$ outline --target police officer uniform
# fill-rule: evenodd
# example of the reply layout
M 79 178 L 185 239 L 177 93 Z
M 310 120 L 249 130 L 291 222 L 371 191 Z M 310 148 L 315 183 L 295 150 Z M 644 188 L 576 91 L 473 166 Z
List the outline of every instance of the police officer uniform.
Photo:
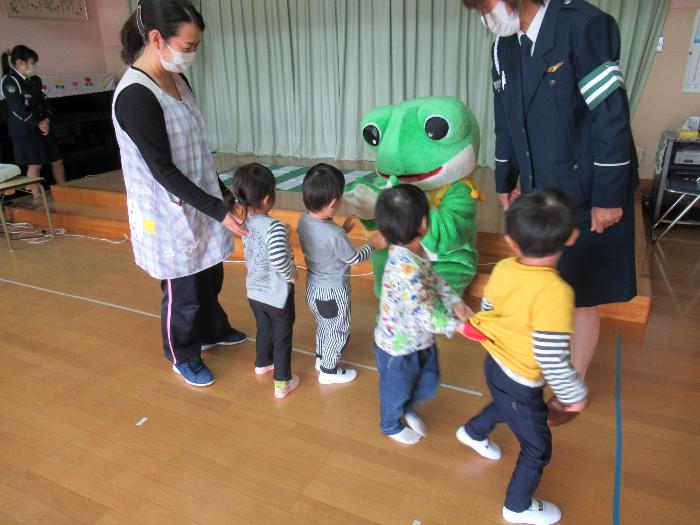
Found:
M 20 165 L 42 165 L 57 161 L 62 158 L 52 127 L 50 126 L 48 135 L 44 136 L 38 126 L 41 121 L 52 118 L 53 113 L 42 87 L 42 80 L 37 76 L 25 77 L 12 67 L 8 74 L 4 76 L 0 82 L 0 92 L 6 101 L 8 109 L 8 132 L 13 141 L 14 163 Z
M 527 192 L 537 188 L 559 188 L 575 203 L 577 224 L 581 234 L 575 246 L 566 249 L 559 267 L 561 275 L 575 290 L 577 308 L 630 300 L 636 295 L 636 278 L 634 236 L 634 190 L 638 184 L 638 162 L 631 132 L 628 102 L 623 75 L 619 68 L 620 40 L 618 25 L 612 17 L 583 0 L 549 0 L 540 10 L 527 32 L 497 39 L 494 45 L 492 74 L 495 98 L 496 178 L 498 193 L 509 193 L 520 183 L 521 191 Z M 600 234 L 591 231 L 591 207 L 624 209 L 621 221 Z

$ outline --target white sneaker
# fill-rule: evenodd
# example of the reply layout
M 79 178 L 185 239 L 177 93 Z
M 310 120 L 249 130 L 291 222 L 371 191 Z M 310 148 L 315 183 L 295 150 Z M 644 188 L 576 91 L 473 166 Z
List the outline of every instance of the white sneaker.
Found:
M 507 522 L 512 523 L 532 525 L 549 525 L 557 523 L 561 518 L 561 511 L 557 506 L 549 502 L 533 498 L 530 508 L 522 512 L 517 513 L 509 510 L 503 506 L 503 517 Z
M 318 380 L 319 384 L 334 384 L 345 383 L 353 381 L 357 376 L 357 372 L 353 369 L 345 369 L 338 367 L 335 373 L 326 373 L 322 371 L 319 373 Z
M 316 357 L 315 362 L 315 370 L 320 371 L 322 359 L 320 357 Z
M 456 438 L 465 445 L 473 449 L 482 456 L 488 459 L 497 460 L 501 458 L 502 454 L 500 447 L 494 442 L 487 438 L 481 441 L 473 440 L 468 434 L 463 426 L 460 426 L 456 433 Z
M 404 417 L 406 424 L 418 434 L 422 437 L 425 437 L 427 434 L 427 427 L 423 421 L 415 411 L 416 410 L 412 410 L 405 413 Z
M 270 366 L 262 367 L 255 367 L 255 374 L 258 375 L 263 375 L 274 371 L 274 365 L 268 365 Z
M 405 427 L 402 431 L 396 434 L 390 435 L 389 437 L 403 444 L 410 445 L 416 444 L 421 440 L 421 436 L 411 428 Z

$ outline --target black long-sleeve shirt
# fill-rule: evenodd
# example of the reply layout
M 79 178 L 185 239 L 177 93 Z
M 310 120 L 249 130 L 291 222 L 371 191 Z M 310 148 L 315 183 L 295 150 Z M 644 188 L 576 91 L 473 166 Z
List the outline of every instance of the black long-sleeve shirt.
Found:
M 124 89 L 119 95 L 115 103 L 115 114 L 118 123 L 136 145 L 153 176 L 167 191 L 194 208 L 220 222 L 223 221 L 230 208 L 223 200 L 208 193 L 195 184 L 178 169 L 173 162 L 163 110 L 154 93 L 141 84 L 132 84 Z M 219 181 L 222 192 L 225 196 L 230 191 Z M 188 86 L 189 82 L 182 76 Z

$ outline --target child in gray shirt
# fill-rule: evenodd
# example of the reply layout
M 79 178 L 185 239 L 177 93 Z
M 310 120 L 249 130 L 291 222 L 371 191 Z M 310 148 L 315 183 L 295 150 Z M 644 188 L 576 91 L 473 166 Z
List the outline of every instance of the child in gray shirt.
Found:
M 337 364 L 348 342 L 351 322 L 350 266 L 358 264 L 369 258 L 375 249 L 382 249 L 385 244 L 380 234 L 375 234 L 368 243 L 358 249 L 349 241 L 348 234 L 355 225 L 356 217 L 349 216 L 342 228 L 333 221 L 341 205 L 345 182 L 343 174 L 335 167 L 325 164 L 317 164 L 307 172 L 302 185 L 302 195 L 308 213 L 301 217 L 297 229 L 308 272 L 306 296 L 307 302 L 317 321 L 316 342 L 316 367 L 319 372 L 318 382 L 322 384 L 344 383 L 354 380 L 357 374 L 354 369 L 339 368 Z

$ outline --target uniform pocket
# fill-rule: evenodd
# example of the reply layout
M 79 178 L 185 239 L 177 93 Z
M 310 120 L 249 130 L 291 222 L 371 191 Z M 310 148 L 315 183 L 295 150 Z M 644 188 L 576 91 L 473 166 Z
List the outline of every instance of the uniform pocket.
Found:
M 589 200 L 591 176 L 590 169 L 590 162 L 582 164 L 574 161 L 564 163 L 553 166 L 553 172 L 559 189 L 567 195 L 572 201 L 575 206 L 583 206 Z
M 338 306 L 336 301 L 332 299 L 330 300 L 321 300 L 315 299 L 315 305 L 317 310 L 322 318 L 327 319 L 335 319 L 338 315 Z

